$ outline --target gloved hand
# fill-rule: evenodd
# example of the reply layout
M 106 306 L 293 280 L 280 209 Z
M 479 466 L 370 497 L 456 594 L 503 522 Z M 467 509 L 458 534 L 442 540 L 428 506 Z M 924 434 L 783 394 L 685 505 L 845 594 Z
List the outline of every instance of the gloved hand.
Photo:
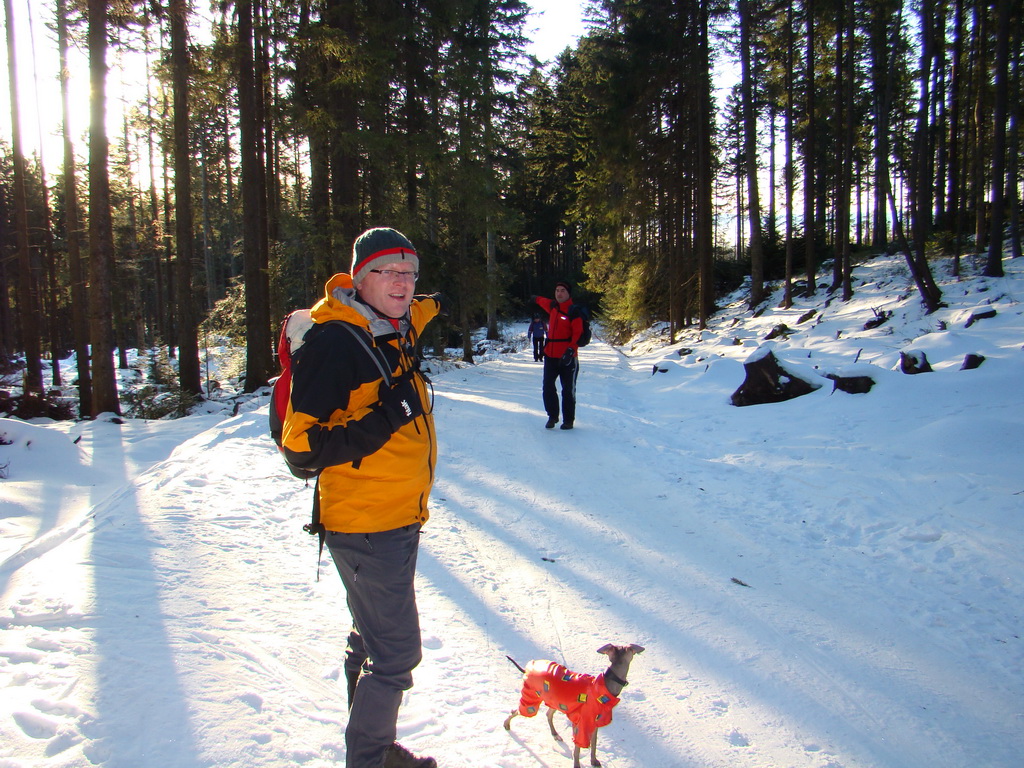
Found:
M 409 376 L 398 379 L 392 387 L 383 387 L 380 396 L 385 413 L 394 431 L 424 414 L 422 402 L 419 394 L 415 388 L 413 378 Z
M 448 317 L 450 306 L 450 302 L 447 296 L 440 292 L 434 292 L 436 293 L 415 297 L 418 298 L 434 299 L 439 304 L 439 315 L 443 317 Z
M 561 360 L 561 366 L 566 369 L 572 369 L 576 364 L 576 359 L 574 350 L 570 348 L 563 353 Z

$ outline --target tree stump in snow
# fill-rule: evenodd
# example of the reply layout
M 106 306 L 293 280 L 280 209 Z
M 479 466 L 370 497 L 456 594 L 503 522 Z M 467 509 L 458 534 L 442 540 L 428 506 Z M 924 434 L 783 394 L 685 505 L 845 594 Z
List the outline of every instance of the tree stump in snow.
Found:
M 912 375 L 921 373 L 930 372 L 933 370 L 928 361 L 925 352 L 918 350 L 913 350 L 900 353 L 900 368 L 903 373 Z
M 986 359 L 983 355 L 971 353 L 966 355 L 962 365 L 961 370 L 970 370 L 977 369 Z
M 783 369 L 771 351 L 760 355 L 756 354 L 744 364 L 745 380 L 730 398 L 734 406 L 743 406 L 781 402 L 810 393 L 817 388 L 808 382 Z
M 765 337 L 766 340 L 772 340 L 781 337 L 787 338 L 791 330 L 784 324 L 777 324 Z

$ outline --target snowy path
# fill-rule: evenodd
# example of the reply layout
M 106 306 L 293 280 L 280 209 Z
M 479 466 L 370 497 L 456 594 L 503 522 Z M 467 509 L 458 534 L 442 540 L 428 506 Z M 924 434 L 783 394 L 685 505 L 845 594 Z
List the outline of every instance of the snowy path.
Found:
M 645 369 L 633 372 L 618 353 L 603 344 L 584 351 L 577 429 L 570 433 L 542 430 L 538 368 L 524 356 L 443 378 L 438 421 L 444 458 L 429 549 L 440 552 L 421 566 L 428 589 L 451 595 L 480 630 L 460 654 L 485 656 L 484 679 L 470 717 L 478 721 L 457 738 L 504 742 L 493 711 L 505 707 L 486 692 L 497 679 L 500 690 L 515 691 L 517 674 L 503 662 L 506 650 L 520 660 L 540 655 L 586 671 L 601 666 L 593 651 L 606 640 L 642 643 L 649 650 L 635 660 L 615 726 L 602 733 L 602 751 L 617 766 L 956 766 L 972 762 L 954 737 L 966 716 L 994 764 L 1013 765 L 1016 746 L 1005 743 L 1019 719 L 1021 682 L 957 671 L 954 656 L 969 651 L 960 641 L 938 649 L 904 627 L 918 613 L 930 613 L 936 584 L 921 573 L 933 562 L 951 558 L 940 531 L 919 511 L 885 521 L 890 502 L 907 496 L 903 472 L 917 472 L 909 455 L 902 466 L 883 469 L 889 457 L 877 455 L 877 473 L 865 474 L 862 455 L 874 442 L 836 444 L 830 435 L 797 433 L 778 455 L 764 448 L 779 438 L 748 422 L 742 409 L 723 408 L 685 397 Z M 801 477 L 800 464 L 823 452 L 836 474 L 835 487 L 809 485 Z M 858 403 L 843 395 L 828 403 L 816 393 L 817 406 L 835 408 L 840 426 L 855 432 Z M 538 764 L 548 765 L 543 725 L 530 730 Z M 893 579 L 921 579 L 921 603 L 906 605 L 907 587 Z M 509 768 L 526 764 L 518 743 L 494 763 Z M 993 616 L 986 642 L 1006 642 L 1008 629 Z M 799 414 L 810 402 L 781 405 L 778 425 L 786 425 L 786 408 Z M 459 674 L 448 685 L 464 697 L 466 682 Z M 889 564 L 893 538 L 904 561 Z M 739 366 L 726 366 L 735 383 L 743 379 Z M 926 615 L 922 631 L 942 617 Z M 947 590 L 955 600 L 960 582 Z M 677 415 L 665 399 L 676 399 Z
M 583 351 L 576 430 L 543 430 L 539 365 L 526 353 L 437 376 L 435 409 L 441 445 L 439 476 L 419 563 L 425 656 L 399 722 L 403 743 L 436 756 L 441 767 L 564 768 L 569 749 L 552 742 L 542 719 L 517 719 L 509 736 L 501 721 L 516 703 L 519 675 L 505 659 L 551 658 L 586 673 L 604 669 L 595 650 L 606 641 L 643 644 L 611 726 L 601 732 L 599 756 L 607 768 L 961 768 L 966 765 L 1017 766 L 1024 749 L 1021 632 L 1022 572 L 1020 453 L 983 454 L 989 430 L 1024 427 L 1015 395 L 1020 366 L 971 372 L 993 392 L 1007 392 L 1007 408 L 955 419 L 961 400 L 934 381 L 894 375 L 867 398 L 820 392 L 780 406 L 734 409 L 723 402 L 743 377 L 735 360 L 650 376 L 650 361 L 630 363 L 616 350 L 597 342 Z M 265 432 L 264 409 L 221 422 L 167 451 L 133 481 L 130 445 L 122 446 L 124 473 L 89 491 L 96 504 L 62 516 L 63 538 L 3 562 L 0 625 L 0 768 L 230 768 L 338 765 L 343 752 L 344 692 L 339 676 L 347 616 L 338 579 L 325 559 L 315 583 L 315 542 L 302 532 L 312 492 L 285 474 Z M 82 463 L 110 462 L 112 425 L 83 425 Z M 921 426 L 909 402 L 950 417 Z M 933 444 L 940 439 L 953 448 L 937 464 Z

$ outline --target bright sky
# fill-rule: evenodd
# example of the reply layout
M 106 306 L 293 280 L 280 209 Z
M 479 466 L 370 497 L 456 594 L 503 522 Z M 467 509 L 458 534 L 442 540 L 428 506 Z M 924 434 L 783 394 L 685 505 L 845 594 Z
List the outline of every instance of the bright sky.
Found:
M 586 31 L 583 19 L 586 0 L 530 0 L 529 4 L 533 10 L 527 19 L 526 28 L 526 36 L 534 41 L 526 50 L 542 61 L 551 61 L 568 46 L 574 46 L 577 40 Z
M 49 176 L 58 171 L 63 162 L 62 114 L 60 86 L 58 78 L 59 63 L 54 16 L 53 2 L 42 3 L 38 0 L 12 0 L 17 36 L 16 45 L 21 136 L 26 157 L 38 152 L 42 141 L 44 163 Z M 89 76 L 86 52 L 72 45 L 69 52 L 70 110 L 71 133 L 80 157 L 86 152 L 84 136 L 89 124 Z M 8 142 L 12 141 L 7 45 L 5 36 L 0 43 L 0 100 L 0 135 Z M 108 104 L 123 100 L 128 80 L 134 78 L 143 83 L 144 67 L 127 72 L 120 68 L 112 50 L 107 53 L 111 70 L 107 85 Z M 121 131 L 121 110 L 111 107 L 108 111 L 107 131 L 113 143 Z M 0 8 L 0 24 L 6 37 L 6 17 Z

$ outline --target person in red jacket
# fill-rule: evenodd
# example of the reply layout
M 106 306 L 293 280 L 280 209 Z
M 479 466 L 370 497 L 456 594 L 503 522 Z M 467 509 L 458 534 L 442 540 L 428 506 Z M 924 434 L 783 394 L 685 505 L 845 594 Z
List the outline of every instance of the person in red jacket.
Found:
M 578 313 L 574 312 L 570 285 L 563 280 L 555 284 L 554 299 L 534 297 L 535 303 L 548 313 L 548 335 L 544 350 L 544 362 L 542 392 L 543 402 L 548 418 L 544 428 L 552 429 L 559 421 L 559 399 L 556 381 L 561 385 L 561 429 L 570 430 L 574 427 L 576 404 L 576 384 L 579 372 L 578 341 L 583 329 L 583 322 Z

